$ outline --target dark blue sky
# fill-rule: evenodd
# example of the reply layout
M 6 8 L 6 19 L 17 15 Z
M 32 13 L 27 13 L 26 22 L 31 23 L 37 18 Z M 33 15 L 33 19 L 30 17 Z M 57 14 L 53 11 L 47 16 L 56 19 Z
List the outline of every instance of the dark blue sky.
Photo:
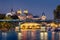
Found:
M 0 11 L 1 13 L 5 13 L 10 12 L 10 9 L 13 8 L 14 10 L 15 11 L 19 9 L 25 10 L 23 9 L 28 9 L 30 13 L 33 13 L 31 14 L 36 15 L 41 16 L 43 11 L 44 13 L 45 11 L 45 15 L 46 15 L 48 19 L 53 19 L 53 11 L 56 7 L 56 6 L 60 4 L 60 0 L 0 0 Z

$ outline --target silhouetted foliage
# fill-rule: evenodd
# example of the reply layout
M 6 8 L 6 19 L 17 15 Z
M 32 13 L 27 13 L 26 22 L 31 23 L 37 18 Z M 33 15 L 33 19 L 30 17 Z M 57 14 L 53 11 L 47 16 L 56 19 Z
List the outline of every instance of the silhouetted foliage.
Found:
M 14 15 L 10 17 L 13 19 L 18 19 L 17 15 Z
M 54 11 L 54 19 L 60 19 L 60 5 L 58 5 L 56 9 Z
M 0 19 L 4 19 L 5 15 L 6 14 L 0 14 Z

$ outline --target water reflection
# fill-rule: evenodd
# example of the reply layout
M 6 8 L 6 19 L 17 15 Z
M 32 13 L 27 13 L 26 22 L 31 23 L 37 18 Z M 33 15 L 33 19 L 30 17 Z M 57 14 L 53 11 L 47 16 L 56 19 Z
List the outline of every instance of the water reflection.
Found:
M 56 32 L 55 35 L 55 37 L 56 35 L 55 40 L 59 40 L 59 32 Z
M 48 33 L 46 32 L 44 32 L 44 39 L 47 40 L 48 40 Z
M 7 40 L 7 33 L 6 32 L 2 32 L 2 40 Z
M 0 40 L 18 40 L 17 37 L 17 33 L 15 32 L 0 32 Z
M 42 31 L 40 34 L 40 39 L 43 40 L 44 40 L 44 36 Z
M 49 32 L 51 31 L 47 32 L 41 32 L 37 30 L 38 31 L 33 31 L 32 33 L 31 31 L 21 32 L 23 33 L 22 35 L 19 31 L 18 33 L 16 32 L 0 32 L 0 40 L 56 40 L 60 40 L 60 32 Z M 24 38 L 25 39 L 23 39 L 23 38 Z
M 0 30 L 0 40 L 2 40 L 2 34 Z
M 48 31 L 48 40 L 52 40 L 52 32 Z
M 18 36 L 18 40 L 22 40 L 22 35 L 19 31 Z

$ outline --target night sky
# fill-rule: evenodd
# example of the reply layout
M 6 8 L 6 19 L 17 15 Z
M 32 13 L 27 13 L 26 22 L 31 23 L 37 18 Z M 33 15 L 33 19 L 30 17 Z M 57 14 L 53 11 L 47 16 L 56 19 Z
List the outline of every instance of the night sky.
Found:
M 53 11 L 56 7 L 56 6 L 60 4 L 60 0 L 0 0 L 0 13 L 5 13 L 10 12 L 10 9 L 13 8 L 14 10 L 15 11 L 19 9 L 21 9 L 23 12 L 24 9 L 28 9 L 30 14 L 31 13 L 34 15 L 41 16 L 43 12 L 44 12 L 47 17 L 47 19 L 53 19 Z

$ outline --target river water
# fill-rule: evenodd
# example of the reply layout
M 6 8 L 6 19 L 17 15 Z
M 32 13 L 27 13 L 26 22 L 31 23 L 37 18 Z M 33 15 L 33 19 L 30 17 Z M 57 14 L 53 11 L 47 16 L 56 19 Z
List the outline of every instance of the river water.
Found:
M 27 33 L 23 32 L 23 36 L 20 32 L 11 31 L 9 32 L 0 32 L 0 40 L 60 40 L 60 32 L 49 32 L 51 31 L 47 32 L 42 32 L 36 31 L 38 32 L 33 32 L 29 31 L 31 32 L 25 32 Z

